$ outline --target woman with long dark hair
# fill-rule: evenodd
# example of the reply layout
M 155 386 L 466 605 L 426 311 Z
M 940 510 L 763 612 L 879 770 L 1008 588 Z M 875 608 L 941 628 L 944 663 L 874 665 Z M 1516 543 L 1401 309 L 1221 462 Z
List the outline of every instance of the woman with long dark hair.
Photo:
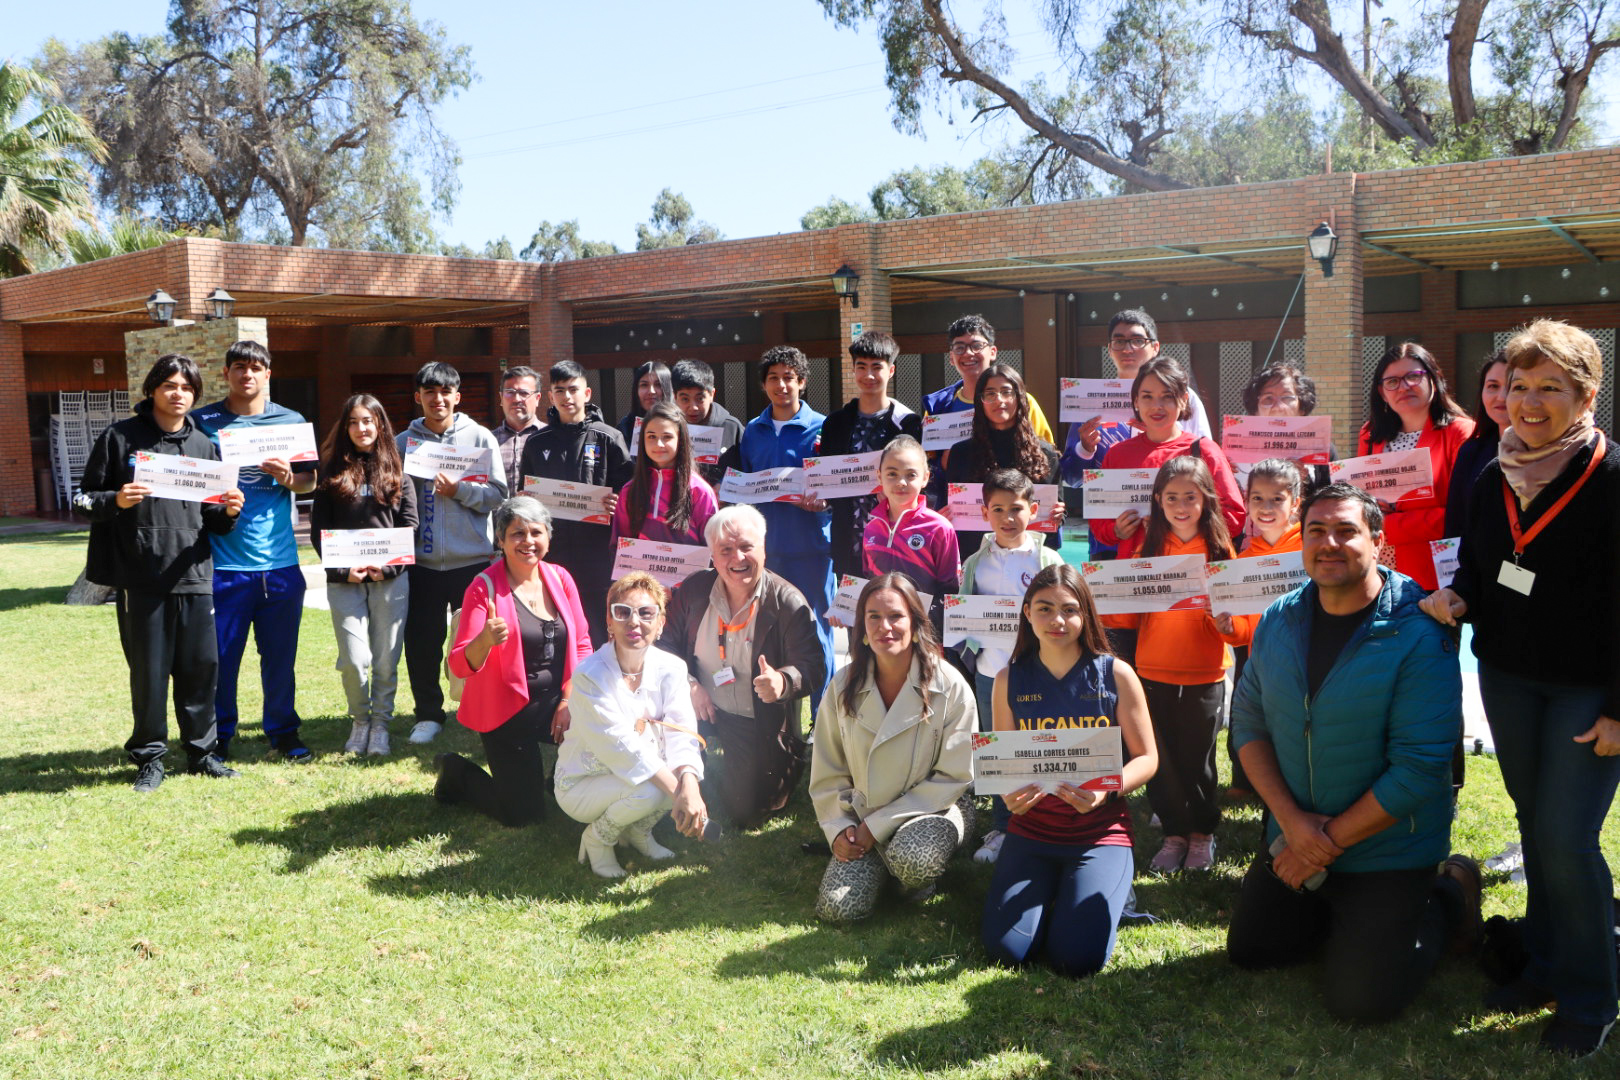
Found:
M 935 882 L 969 833 L 974 809 L 967 791 L 971 778 L 971 737 L 976 725 L 975 697 L 965 681 L 940 655 L 940 645 L 916 588 L 905 574 L 887 573 L 869 580 L 858 598 L 848 664 L 837 673 L 823 698 L 817 717 L 809 789 L 819 824 L 833 850 L 816 902 L 817 916 L 832 921 L 856 920 L 872 912 L 885 879 L 892 875 L 909 898 L 920 901 L 933 893 Z
M 648 361 L 637 366 L 633 371 L 634 387 L 631 409 L 619 421 L 617 425 L 627 446 L 634 445 L 634 431 L 636 420 L 644 417 L 652 406 L 658 402 L 674 402 L 671 374 L 669 367 L 661 361 Z
M 945 508 L 949 483 L 982 483 L 987 473 L 1002 468 L 1016 469 L 1036 484 L 1058 483 L 1059 451 L 1035 433 L 1024 383 L 1019 372 L 1005 361 L 988 364 L 975 384 L 972 436 L 958 442 L 946 452 L 931 492 L 938 507 Z M 978 547 L 978 533 L 958 532 L 961 556 L 965 557 Z M 1061 524 L 1065 512 L 1061 499 L 1042 512 Z M 1055 531 L 1047 536 L 1046 545 L 1057 549 L 1061 544 L 1061 535 Z
M 338 647 L 338 663 L 353 727 L 344 749 L 352 754 L 386 755 L 391 751 L 388 726 L 392 718 L 410 584 L 402 566 L 377 565 L 327 570 L 327 599 Z M 404 476 L 394 431 L 382 406 L 374 396 L 363 393 L 350 395 L 322 445 L 320 479 L 311 503 L 310 538 L 317 551 L 321 551 L 323 530 L 415 528 L 418 522 L 415 488 Z
M 992 694 L 993 730 L 1009 731 L 1051 727 L 1119 727 L 1125 764 L 1119 791 L 1104 792 L 1059 782 L 1051 793 L 1033 783 L 1005 797 L 1012 815 L 987 895 L 982 927 L 984 947 L 995 961 L 1016 965 L 1040 959 L 1062 974 L 1084 977 L 1103 968 L 1112 952 L 1117 924 L 1130 892 L 1134 866 L 1130 813 L 1123 796 L 1147 783 L 1157 769 L 1158 755 L 1141 685 L 1130 666 L 1112 656 L 1089 589 L 1077 569 L 1062 563 L 1039 570 L 1024 595 L 1016 641 L 1008 668 L 997 676 Z
M 1496 459 L 1501 435 L 1511 424 L 1507 408 L 1507 389 L 1509 371 L 1503 350 L 1498 350 L 1486 359 L 1479 371 L 1478 404 L 1473 414 L 1474 431 L 1458 450 L 1447 494 L 1444 533 L 1445 537 L 1459 537 L 1466 526 L 1469 501 L 1476 482 L 1487 465 Z
M 1433 591 L 1437 584 L 1429 542 L 1445 537 L 1446 499 L 1458 451 L 1474 429 L 1474 422 L 1450 395 L 1446 381 L 1431 353 L 1413 341 L 1389 348 L 1375 369 L 1369 393 L 1369 417 L 1359 433 L 1358 456 L 1423 449 L 1428 449 L 1433 477 L 1433 495 L 1403 499 L 1398 506 L 1386 506 L 1384 542 L 1388 550 L 1381 552 L 1381 560 Z
M 704 543 L 704 526 L 718 508 L 714 491 L 694 468 L 689 428 L 681 411 L 671 402 L 656 402 L 642 418 L 641 439 L 631 479 L 622 490 L 613 516 L 612 543 L 615 548 L 620 536 L 700 546 Z

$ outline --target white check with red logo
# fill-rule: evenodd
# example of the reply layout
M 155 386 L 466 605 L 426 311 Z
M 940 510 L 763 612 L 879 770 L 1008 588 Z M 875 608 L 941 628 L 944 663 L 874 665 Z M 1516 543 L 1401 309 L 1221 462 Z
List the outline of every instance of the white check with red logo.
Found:
M 1063 783 L 1094 791 L 1120 791 L 1122 786 L 1122 733 L 1118 726 L 1054 727 L 1034 730 L 994 731 L 972 735 L 974 792 L 983 795 L 1005 795 L 1034 783 L 1050 795 Z
M 1224 419 L 1221 447 L 1231 463 L 1252 463 L 1272 458 L 1289 459 L 1306 465 L 1327 464 L 1331 456 L 1332 417 L 1328 416 L 1282 417 L 1238 416 L 1227 415 Z
M 268 459 L 277 458 L 290 462 L 317 461 L 318 455 L 314 426 L 311 422 L 254 427 L 225 427 L 216 432 L 221 460 L 228 463 L 256 466 Z
M 827 613 L 829 617 L 836 617 L 845 628 L 854 627 L 857 619 L 857 607 L 859 595 L 870 579 L 851 575 L 840 575 L 837 591 Z M 925 611 L 930 609 L 934 599 L 932 595 L 919 590 L 918 595 Z
M 403 471 L 408 475 L 423 479 L 432 480 L 442 473 L 454 481 L 487 482 L 490 478 L 491 449 L 484 447 L 462 447 L 407 437 Z
M 979 648 L 996 648 L 1010 650 L 1016 641 L 1022 597 L 1005 596 L 952 594 L 944 597 L 944 645 L 955 645 L 970 641 Z
M 1131 380 L 1096 379 L 1087 378 L 1061 378 L 1059 421 L 1084 423 L 1098 417 L 1104 423 L 1128 423 L 1135 417 L 1131 399 Z
M 954 412 L 924 415 L 922 419 L 922 445 L 925 450 L 949 450 L 955 443 L 971 437 L 974 412 L 970 410 L 960 410 Z
M 151 497 L 206 503 L 222 503 L 226 492 L 236 487 L 238 480 L 238 466 L 231 463 L 135 450 L 134 456 L 133 482 L 147 486 Z
M 1205 557 L 1200 554 L 1191 554 L 1083 563 L 1081 573 L 1093 594 L 1099 615 L 1149 614 L 1180 610 L 1208 609 L 1209 601 L 1204 582 Z
M 1151 512 L 1152 491 L 1157 469 L 1086 469 L 1082 475 L 1082 516 L 1088 519 L 1113 519 L 1128 510 L 1137 510 L 1145 519 Z
M 585 484 L 526 475 L 523 479 L 523 494 L 530 495 L 544 503 L 553 517 L 557 519 L 605 525 L 611 524 L 612 515 L 603 508 L 603 498 L 614 493 L 611 487 Z
M 984 532 L 992 530 L 983 513 L 983 485 L 976 483 L 950 483 L 948 487 L 948 510 L 953 529 L 958 532 Z M 1039 507 L 1029 525 L 1029 531 L 1048 533 L 1057 531 L 1057 525 L 1048 515 L 1050 507 L 1061 500 L 1058 485 L 1052 484 L 1034 484 L 1034 498 Z
M 1460 564 L 1460 538 L 1445 538 L 1430 541 L 1431 556 L 1436 574 L 1438 588 L 1447 588 L 1452 585 Z
M 873 494 L 880 490 L 877 471 L 883 450 L 868 453 L 825 457 L 808 457 L 803 459 L 805 492 L 811 496 L 822 500 L 857 497 Z
M 1255 615 L 1263 613 L 1278 597 L 1293 591 L 1309 579 L 1304 570 L 1300 551 L 1292 551 L 1245 558 L 1209 562 L 1206 568 L 1206 583 L 1211 611 L 1216 614 Z
M 385 529 L 321 530 L 321 565 L 326 569 L 348 569 L 359 566 L 377 567 L 415 564 L 414 530 L 407 528 L 389 528 Z
M 639 571 L 645 572 L 671 590 L 679 585 L 694 573 L 709 568 L 711 555 L 707 547 L 655 541 L 638 538 L 620 537 L 612 571 L 613 580 L 617 580 L 632 572 Z
M 718 426 L 698 425 L 688 425 L 688 429 L 694 463 L 710 465 L 717 464 L 723 449 L 724 429 Z M 633 430 L 630 451 L 632 458 L 638 456 L 642 441 L 641 436 L 643 418 L 637 417 Z
M 1393 504 L 1405 499 L 1420 499 L 1434 496 L 1432 461 L 1429 448 L 1419 447 L 1412 450 L 1376 454 L 1334 461 L 1329 464 L 1331 480 L 1350 483 L 1378 499 Z
M 760 504 L 776 502 L 800 503 L 805 495 L 803 468 L 784 467 L 753 472 L 744 472 L 731 468 L 727 469 L 717 493 L 718 501 L 730 504 Z

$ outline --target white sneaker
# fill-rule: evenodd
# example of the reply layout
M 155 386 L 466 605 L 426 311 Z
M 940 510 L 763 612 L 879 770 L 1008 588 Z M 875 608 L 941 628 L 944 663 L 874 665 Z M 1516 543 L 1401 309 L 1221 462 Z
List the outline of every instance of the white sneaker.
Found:
M 1483 865 L 1486 870 L 1497 872 L 1509 872 L 1519 869 L 1523 866 L 1523 855 L 1521 845 L 1515 842 L 1507 844 L 1500 853 L 1485 860 Z
M 350 734 L 344 746 L 344 752 L 357 755 L 364 753 L 367 745 L 370 725 L 368 721 L 355 721 L 352 726 Z
M 997 860 L 1006 834 L 999 830 L 992 830 L 985 835 L 981 845 L 972 858 L 976 862 L 990 864 Z
M 430 743 L 443 731 L 443 724 L 428 720 L 416 721 L 408 738 L 409 743 L 420 745 Z
M 1181 871 L 1189 847 L 1187 838 L 1177 836 L 1167 836 L 1164 840 L 1160 850 L 1149 863 L 1149 871 L 1163 875 L 1173 874 Z
M 388 756 L 391 751 L 391 746 L 387 720 L 371 720 L 369 727 L 369 734 L 366 747 L 366 753 L 372 756 Z

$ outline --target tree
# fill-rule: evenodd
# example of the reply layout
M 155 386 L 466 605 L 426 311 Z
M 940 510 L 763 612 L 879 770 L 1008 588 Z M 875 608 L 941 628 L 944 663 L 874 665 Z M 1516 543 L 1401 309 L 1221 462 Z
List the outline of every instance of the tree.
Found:
M 130 215 L 120 215 L 104 228 L 83 225 L 64 236 L 65 244 L 75 263 L 87 263 L 121 254 L 157 247 L 185 234 L 165 229 L 151 220 Z
M 619 248 L 611 242 L 585 240 L 581 239 L 578 219 L 574 219 L 554 224 L 547 220 L 541 221 L 529 243 L 519 254 L 520 259 L 537 262 L 557 262 L 619 253 Z
M 35 267 L 34 251 L 63 252 L 67 235 L 74 226 L 94 222 L 89 175 L 74 155 L 99 160 L 106 151 L 83 118 L 62 104 L 47 104 L 59 93 L 52 82 L 35 71 L 9 62 L 0 63 L 0 277 L 31 273 Z M 37 114 L 25 119 L 24 112 L 35 104 L 43 106 Z
M 296 246 L 319 238 L 335 246 L 428 250 L 433 240 L 417 171 L 428 174 L 432 209 L 447 212 L 457 196 L 457 149 L 435 124 L 434 107 L 471 82 L 472 70 L 466 47 L 449 46 L 440 27 L 413 19 L 407 0 L 172 0 L 166 34 L 140 38 L 120 33 L 72 51 L 53 40 L 45 45 L 44 62 L 112 151 L 98 175 L 101 195 L 122 210 L 148 209 L 168 227 L 216 227 L 229 236 L 245 235 L 254 224 Z
M 652 206 L 651 221 L 636 225 L 636 250 L 640 251 L 704 243 L 723 239 L 723 235 L 711 224 L 696 219 L 695 212 L 686 197 L 666 187 L 659 193 Z
M 814 230 L 830 228 L 846 224 L 868 222 L 876 220 L 874 213 L 870 210 L 837 196 L 831 196 L 827 202 L 811 209 L 801 216 L 800 223 L 802 230 Z
M 922 217 L 1036 202 L 1025 172 L 1014 157 L 990 156 L 975 162 L 965 170 L 948 164 L 927 168 L 920 166 L 892 173 L 869 192 L 869 209 L 836 197 L 802 215 L 801 226 L 806 229 L 828 228 L 847 223 Z
M 983 0 L 984 21 L 974 30 L 955 17 L 947 0 L 817 0 L 837 24 L 874 26 L 882 39 L 895 126 L 918 132 L 924 108 L 957 103 L 972 110 L 972 123 L 1015 117 L 1027 134 L 1003 155 L 1027 168 L 1029 189 L 1037 199 L 1085 193 L 1099 176 L 1116 190 L 1165 190 L 1237 175 L 1259 181 L 1275 168 L 1296 176 L 1320 163 L 1322 144 L 1353 135 L 1347 156 L 1389 166 L 1567 149 L 1590 137 L 1581 119 L 1587 92 L 1610 51 L 1620 48 L 1620 22 L 1601 0 L 1415 0 L 1410 20 L 1371 16 L 1373 3 L 1327 0 L 1036 0 L 1046 35 L 1056 52 L 1055 69 L 1016 88 L 1004 78 L 1013 57 L 997 0 Z M 1302 73 L 1328 78 L 1340 97 L 1322 116 L 1278 97 L 1278 84 L 1292 94 Z M 1493 79 L 1490 92 L 1481 92 L 1472 79 L 1476 51 L 1483 47 Z M 1226 147 L 1233 138 L 1278 140 L 1263 146 Z

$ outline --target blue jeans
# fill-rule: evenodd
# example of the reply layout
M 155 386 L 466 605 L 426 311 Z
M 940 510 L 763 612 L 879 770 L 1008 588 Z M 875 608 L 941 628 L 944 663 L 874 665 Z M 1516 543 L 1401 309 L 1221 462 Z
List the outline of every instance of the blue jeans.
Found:
M 994 678 L 975 672 L 975 691 L 978 709 L 978 731 L 985 732 L 992 730 L 992 694 Z M 992 796 L 992 831 L 1005 832 L 1011 816 L 1003 798 L 999 796 Z
M 260 660 L 263 701 L 262 729 L 273 747 L 279 747 L 283 737 L 296 737 L 301 722 L 295 710 L 295 663 L 306 586 L 299 566 L 291 566 L 263 572 L 216 570 L 213 575 L 215 619 L 220 665 L 216 701 L 219 739 L 224 742 L 233 737 L 238 723 L 237 683 L 250 629 L 253 633 Z
M 1512 675 L 1483 663 L 1479 666 L 1481 691 L 1506 789 L 1515 805 L 1525 863 L 1528 896 L 1524 939 L 1531 957 L 1524 977 L 1554 994 L 1561 1018 L 1601 1026 L 1617 1018 L 1617 989 L 1613 926 L 1612 878 L 1598 840 L 1620 778 L 1620 756 L 1597 756 L 1589 743 L 1575 743 L 1572 738 L 1588 730 L 1600 714 L 1605 695 L 1603 688 L 1561 685 Z
M 1133 847 L 1053 844 L 1011 834 L 1005 838 L 988 891 L 981 929 L 983 945 L 993 961 L 1014 966 L 1040 960 L 1062 975 L 1079 976 L 1091 975 L 1106 965 L 1115 943 L 1118 923 L 1130 892 L 1134 870 Z

